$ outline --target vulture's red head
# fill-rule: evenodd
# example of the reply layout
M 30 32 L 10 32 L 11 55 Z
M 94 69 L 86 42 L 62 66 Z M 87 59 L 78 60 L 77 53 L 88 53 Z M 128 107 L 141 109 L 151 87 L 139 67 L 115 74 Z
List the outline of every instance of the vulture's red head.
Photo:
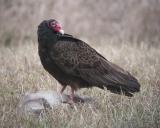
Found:
M 48 21 L 48 26 L 49 28 L 54 30 L 55 32 L 59 33 L 64 34 L 64 30 L 62 28 L 61 24 L 57 21 L 53 19 L 49 20 Z
M 57 33 L 64 34 L 64 30 L 63 32 L 61 24 L 57 21 L 53 19 L 49 19 L 51 20 L 46 20 L 42 21 L 38 27 L 38 35 L 40 36 L 41 34 L 41 36 L 45 33 L 43 32 L 47 32 L 49 30 L 50 32 L 50 30 L 55 33 Z

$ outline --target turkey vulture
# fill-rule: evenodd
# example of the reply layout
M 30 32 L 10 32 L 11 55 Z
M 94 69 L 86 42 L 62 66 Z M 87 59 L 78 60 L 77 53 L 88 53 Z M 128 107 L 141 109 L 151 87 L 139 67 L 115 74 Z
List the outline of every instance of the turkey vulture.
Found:
M 49 19 L 51 20 L 46 20 L 40 23 L 38 27 L 38 50 L 41 62 L 43 66 L 62 86 L 61 92 L 62 94 L 68 84 L 71 88 L 71 94 L 70 96 L 72 101 L 74 98 L 74 91 L 80 88 L 87 88 L 95 86 L 102 89 L 106 88 L 112 92 L 119 94 L 123 94 L 127 96 L 133 96 L 133 92 L 138 92 L 140 89 L 140 85 L 135 77 L 134 77 L 128 72 L 124 70 L 118 66 L 110 62 L 94 49 L 90 46 L 84 42 L 68 34 L 65 34 L 59 22 L 53 19 Z

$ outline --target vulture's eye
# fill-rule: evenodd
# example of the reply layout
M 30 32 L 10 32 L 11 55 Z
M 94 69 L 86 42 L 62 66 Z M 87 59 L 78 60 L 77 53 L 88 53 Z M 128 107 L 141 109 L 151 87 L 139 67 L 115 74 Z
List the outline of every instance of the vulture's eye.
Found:
M 54 21 L 50 23 L 51 28 L 52 27 L 55 27 L 56 26 L 56 22 Z

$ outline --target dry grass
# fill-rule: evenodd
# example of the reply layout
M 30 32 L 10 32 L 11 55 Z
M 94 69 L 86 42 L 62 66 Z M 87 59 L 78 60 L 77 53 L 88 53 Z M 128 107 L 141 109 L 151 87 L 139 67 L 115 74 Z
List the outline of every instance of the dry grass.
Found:
M 61 128 L 65 127 L 80 128 L 102 128 L 106 127 L 111 128 L 157 128 L 160 126 L 160 82 L 159 78 L 160 74 L 160 53 L 159 48 L 151 48 L 147 49 L 148 45 L 144 43 L 140 46 L 132 45 L 128 43 L 123 43 L 122 45 L 116 46 L 110 41 L 105 41 L 101 44 L 107 44 L 97 46 L 93 44 L 93 46 L 105 56 L 109 60 L 118 64 L 122 67 L 128 70 L 135 76 L 138 78 L 142 86 L 141 88 L 141 92 L 136 94 L 133 98 L 112 94 L 108 91 L 104 91 L 97 88 L 80 90 L 80 95 L 87 95 L 95 98 L 96 100 L 95 104 L 75 104 L 73 108 L 68 105 L 61 105 L 56 108 L 52 110 L 47 110 L 46 112 L 42 113 L 40 117 L 23 116 L 19 116 L 16 108 L 20 98 L 25 92 L 29 91 L 33 91 L 43 89 L 52 89 L 56 90 L 59 85 L 54 79 L 45 72 L 40 63 L 39 58 L 37 54 L 37 45 L 32 42 L 25 43 L 25 45 L 20 45 L 17 47 L 11 47 L 9 48 L 1 46 L 0 51 L 0 112 L 0 128 Z
M 54 18 L 61 22 L 65 31 L 68 33 L 80 36 L 92 38 L 94 40 L 107 39 L 117 39 L 126 40 L 132 43 L 132 41 L 136 42 L 143 41 L 148 42 L 155 45 L 159 44 L 160 40 L 160 35 L 159 37 L 160 29 L 160 0 L 123 0 L 123 2 L 120 0 L 84 0 L 75 0 L 77 1 L 69 0 L 21 0 L 0 0 L 0 44 L 10 45 L 11 44 L 18 44 L 25 40 L 32 39 L 36 40 L 36 36 L 37 26 L 42 20 L 47 19 Z

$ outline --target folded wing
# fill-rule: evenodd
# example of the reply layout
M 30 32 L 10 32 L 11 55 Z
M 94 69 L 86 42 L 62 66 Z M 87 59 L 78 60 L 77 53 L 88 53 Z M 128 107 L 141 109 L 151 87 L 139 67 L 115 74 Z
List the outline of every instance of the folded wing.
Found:
M 82 79 L 86 81 L 91 85 L 103 88 L 105 87 L 112 92 L 115 93 L 121 94 L 122 93 L 128 96 L 132 96 L 132 93 L 137 92 L 140 90 L 140 85 L 137 80 L 137 79 L 132 76 L 131 74 L 114 64 L 110 62 L 101 55 L 99 53 L 84 42 L 80 40 L 76 39 L 72 37 L 63 37 L 59 39 L 59 40 L 51 49 L 50 55 L 51 57 L 60 69 L 65 72 L 65 73 L 74 77 L 75 76 Z

